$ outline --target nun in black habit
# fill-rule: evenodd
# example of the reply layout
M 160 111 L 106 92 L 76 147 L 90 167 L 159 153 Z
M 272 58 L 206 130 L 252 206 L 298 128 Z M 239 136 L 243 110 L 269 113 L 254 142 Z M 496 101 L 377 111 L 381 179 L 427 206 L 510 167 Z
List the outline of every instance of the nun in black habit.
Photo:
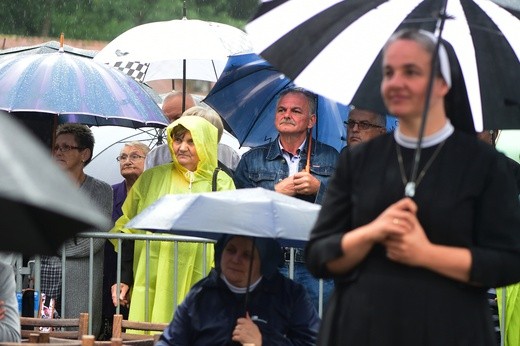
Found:
M 321 211 L 306 249 L 306 262 L 311 272 L 318 277 L 336 279 L 335 290 L 324 314 L 318 341 L 318 345 L 397 345 L 496 345 L 486 293 L 489 287 L 499 287 L 520 281 L 520 212 L 517 188 L 505 157 L 475 136 L 454 128 L 446 113 L 445 100 L 452 82 L 447 54 L 444 47 L 440 47 L 429 103 L 425 103 L 436 40 L 431 34 L 422 31 L 406 30 L 394 34 L 384 48 L 381 93 L 389 112 L 399 118 L 399 125 L 395 132 L 384 135 L 351 149 L 343 150 L 325 196 Z M 424 104 L 428 104 L 421 155 L 415 180 L 409 182 L 420 131 Z M 409 197 L 402 197 L 406 185 Z

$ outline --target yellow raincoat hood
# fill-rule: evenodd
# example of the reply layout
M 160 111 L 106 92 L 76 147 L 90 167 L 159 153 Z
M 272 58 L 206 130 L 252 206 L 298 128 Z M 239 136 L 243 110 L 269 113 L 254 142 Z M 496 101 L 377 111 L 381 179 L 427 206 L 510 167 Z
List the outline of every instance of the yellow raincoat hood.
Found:
M 202 117 L 194 116 L 181 117 L 168 126 L 166 130 L 167 134 L 167 142 L 172 158 L 174 168 L 181 172 L 188 182 L 191 179 L 197 180 L 203 178 L 211 180 L 213 172 L 217 165 L 218 132 L 216 127 Z M 173 139 L 172 137 L 173 129 L 180 125 L 190 131 L 200 161 L 195 172 L 190 172 L 178 162 L 173 149 Z

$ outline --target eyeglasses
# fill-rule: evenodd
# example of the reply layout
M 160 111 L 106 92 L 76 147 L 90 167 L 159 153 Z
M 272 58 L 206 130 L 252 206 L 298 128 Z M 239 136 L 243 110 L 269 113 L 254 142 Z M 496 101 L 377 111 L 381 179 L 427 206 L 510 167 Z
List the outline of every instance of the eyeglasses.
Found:
M 61 146 L 57 145 L 53 148 L 53 150 L 54 152 L 59 151 L 63 153 L 63 152 L 67 152 L 74 149 L 77 150 L 81 150 L 86 149 L 81 147 L 75 146 L 74 146 L 66 145 L 66 144 Z
M 357 125 L 360 130 L 367 130 L 371 128 L 382 128 L 382 126 L 372 124 L 366 121 L 361 121 L 349 120 L 343 123 L 350 129 L 352 129 Z
M 133 162 L 138 160 L 139 159 L 143 159 L 146 157 L 137 154 L 133 154 L 129 155 L 124 154 L 117 157 L 116 156 L 116 160 L 119 162 L 121 161 L 125 161 L 128 159 Z

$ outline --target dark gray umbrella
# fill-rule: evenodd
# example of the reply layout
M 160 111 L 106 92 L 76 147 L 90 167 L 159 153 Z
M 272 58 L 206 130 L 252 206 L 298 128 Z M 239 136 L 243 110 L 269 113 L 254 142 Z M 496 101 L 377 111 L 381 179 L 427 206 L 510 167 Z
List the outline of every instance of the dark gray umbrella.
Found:
M 38 254 L 55 254 L 63 241 L 72 237 L 77 233 L 92 229 L 107 230 L 110 226 L 110 221 L 74 186 L 69 178 L 52 160 L 49 155 L 34 137 L 8 113 L 0 111 L 0 127 L 2 131 L 0 138 L 0 164 L 3 168 L 0 177 L 0 209 L 2 213 L 0 220 L 0 229 L 4 234 L 3 239 L 0 243 L 0 251 L 20 252 L 27 255 Z

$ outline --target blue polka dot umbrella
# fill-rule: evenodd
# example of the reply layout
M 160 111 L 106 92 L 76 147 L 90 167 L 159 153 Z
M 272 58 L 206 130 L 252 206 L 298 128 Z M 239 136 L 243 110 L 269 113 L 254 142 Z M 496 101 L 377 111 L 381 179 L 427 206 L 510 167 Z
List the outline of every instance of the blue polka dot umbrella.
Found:
M 48 114 L 50 119 L 55 118 L 57 123 L 75 122 L 98 126 L 105 125 L 113 125 L 136 128 L 145 126 L 164 127 L 168 123 L 161 110 L 148 93 L 135 80 L 115 69 L 86 58 L 58 52 L 48 54 L 7 57 L 0 64 L 0 109 L 13 113 L 35 112 Z

